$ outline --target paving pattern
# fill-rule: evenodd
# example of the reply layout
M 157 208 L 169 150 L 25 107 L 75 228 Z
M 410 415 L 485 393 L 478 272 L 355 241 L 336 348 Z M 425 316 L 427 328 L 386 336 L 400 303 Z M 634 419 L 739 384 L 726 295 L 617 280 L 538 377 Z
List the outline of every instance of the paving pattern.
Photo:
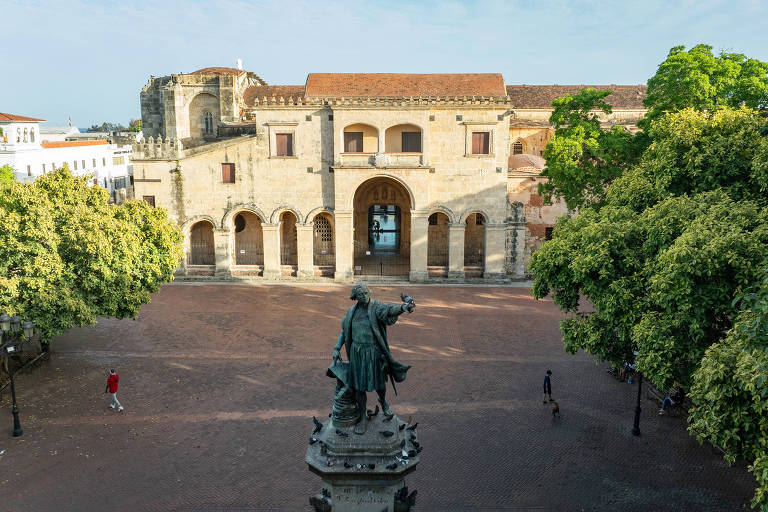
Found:
M 94 326 L 74 329 L 53 342 L 51 358 L 35 370 L 18 375 L 17 386 L 24 436 L 13 440 L 8 392 L 0 402 L 0 511 L 106 510 L 117 511 L 309 511 L 308 496 L 319 491 L 320 479 L 308 471 L 303 459 L 313 416 L 328 416 L 334 382 L 324 376 L 348 301 L 349 286 L 295 286 L 173 285 L 163 287 L 135 320 L 104 319 Z M 564 353 L 557 323 L 562 315 L 550 300 L 533 301 L 527 288 L 410 286 L 406 290 L 417 300 L 417 310 L 389 329 L 394 358 L 414 367 L 391 401 L 395 413 L 418 421 L 423 450 L 419 466 L 406 483 L 418 492 L 417 511 L 582 511 L 723 511 L 747 509 L 755 481 L 742 464 L 727 468 L 720 455 L 689 437 L 682 418 L 658 417 L 655 403 L 644 399 L 640 438 L 630 435 L 637 386 L 616 381 L 589 355 Z M 119 398 L 127 410 L 120 414 L 108 409 L 104 385 L 108 368 L 115 367 L 121 376 Z M 552 368 L 553 395 L 561 407 L 561 418 L 552 421 L 550 405 L 542 405 L 540 390 L 545 370 Z M 401 287 L 372 287 L 375 297 L 397 303 Z

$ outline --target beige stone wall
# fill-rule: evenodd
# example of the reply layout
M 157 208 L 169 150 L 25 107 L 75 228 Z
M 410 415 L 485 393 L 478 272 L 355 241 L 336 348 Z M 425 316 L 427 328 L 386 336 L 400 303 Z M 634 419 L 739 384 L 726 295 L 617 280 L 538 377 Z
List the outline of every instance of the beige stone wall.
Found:
M 543 156 L 543 152 L 547 144 L 553 135 L 553 130 L 549 128 L 541 128 L 536 127 L 532 128 L 510 128 L 510 154 L 513 154 L 513 145 L 519 140 L 523 146 L 523 153 L 539 156 Z
M 215 135 L 220 122 L 219 99 L 215 96 L 209 93 L 201 93 L 196 95 L 190 103 L 188 109 L 188 114 L 189 126 L 187 136 L 194 138 L 201 138 L 205 136 L 205 114 L 210 112 L 213 122 L 213 135 Z

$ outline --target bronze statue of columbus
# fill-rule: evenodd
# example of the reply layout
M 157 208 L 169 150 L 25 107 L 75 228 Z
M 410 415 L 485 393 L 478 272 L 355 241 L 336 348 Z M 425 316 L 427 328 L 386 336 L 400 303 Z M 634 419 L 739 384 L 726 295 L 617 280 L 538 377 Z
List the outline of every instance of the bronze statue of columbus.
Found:
M 354 393 L 358 417 L 354 431 L 358 434 L 365 433 L 367 426 L 367 392 L 376 391 L 383 413 L 389 417 L 393 414 L 386 400 L 386 382 L 391 379 L 392 383 L 404 381 L 410 366 L 403 365 L 393 359 L 387 340 L 386 327 L 395 323 L 400 315 L 406 311 L 413 312 L 415 305 L 413 301 L 397 304 L 388 304 L 371 299 L 369 287 L 363 283 L 358 283 L 353 288 L 349 298 L 357 302 L 347 312 L 342 322 L 342 329 L 333 352 L 333 365 L 341 362 L 340 350 L 343 344 L 350 364 L 346 383 Z

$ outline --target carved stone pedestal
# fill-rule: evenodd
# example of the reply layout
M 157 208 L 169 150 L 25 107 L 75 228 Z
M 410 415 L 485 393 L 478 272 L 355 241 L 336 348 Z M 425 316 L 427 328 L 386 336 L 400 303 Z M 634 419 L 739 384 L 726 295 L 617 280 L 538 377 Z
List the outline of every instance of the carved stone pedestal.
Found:
M 416 468 L 420 458 L 414 452 L 419 445 L 416 431 L 400 430 L 399 426 L 404 423 L 396 415 L 388 422 L 382 412 L 370 418 L 366 433 L 361 435 L 355 434 L 352 426 L 336 427 L 330 419 L 324 423 L 321 431 L 311 436 L 305 459 L 310 470 L 321 477 L 324 497 L 316 498 L 315 511 L 347 512 L 405 512 L 411 509 L 415 496 L 409 501 L 400 494 L 400 499 L 396 500 L 396 495 L 405 485 L 404 477 Z M 381 432 L 393 432 L 388 438 Z

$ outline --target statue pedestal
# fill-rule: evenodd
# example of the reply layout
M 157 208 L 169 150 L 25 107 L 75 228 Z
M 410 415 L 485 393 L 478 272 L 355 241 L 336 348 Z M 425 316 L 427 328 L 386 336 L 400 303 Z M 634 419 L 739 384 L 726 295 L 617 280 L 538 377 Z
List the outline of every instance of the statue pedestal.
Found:
M 321 431 L 312 436 L 316 441 L 308 446 L 305 459 L 310 470 L 321 477 L 323 490 L 329 498 L 323 506 L 315 505 L 315 510 L 333 512 L 405 512 L 412 509 L 407 500 L 396 500 L 395 496 L 405 485 L 404 477 L 416 469 L 420 457 L 410 457 L 406 454 L 418 445 L 417 432 L 398 428 L 403 422 L 396 415 L 389 421 L 382 421 L 386 418 L 380 413 L 369 420 L 366 434 L 354 434 L 353 427 L 337 428 L 330 419 L 324 423 Z M 381 431 L 393 432 L 393 436 L 387 437 Z M 348 435 L 338 435 L 337 430 Z M 405 446 L 400 448 L 404 440 Z

